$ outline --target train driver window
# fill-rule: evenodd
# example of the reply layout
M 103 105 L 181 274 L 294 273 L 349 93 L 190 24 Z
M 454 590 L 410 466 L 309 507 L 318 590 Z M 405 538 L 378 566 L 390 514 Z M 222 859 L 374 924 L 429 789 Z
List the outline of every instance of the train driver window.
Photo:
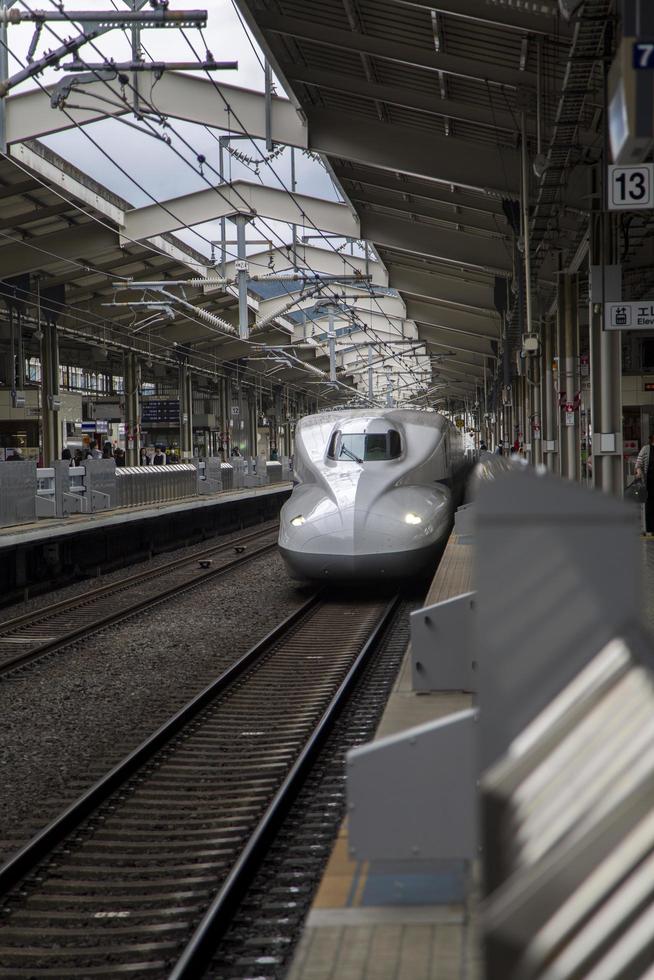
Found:
M 343 433 L 339 431 L 333 432 L 326 455 L 329 459 L 348 460 L 360 463 L 366 461 L 384 461 L 398 458 L 401 454 L 401 441 L 399 433 L 395 430 L 390 430 L 380 433 Z

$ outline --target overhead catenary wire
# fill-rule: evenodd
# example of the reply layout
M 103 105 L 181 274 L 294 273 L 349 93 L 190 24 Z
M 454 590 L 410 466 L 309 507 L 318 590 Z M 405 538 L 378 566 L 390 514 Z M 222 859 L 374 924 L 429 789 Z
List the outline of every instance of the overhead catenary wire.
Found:
M 148 195 L 153 202 L 159 206 L 178 222 L 188 228 L 190 227 L 180 220 L 166 205 L 159 201 L 137 181 L 122 168 L 122 166 L 115 161 L 111 155 L 107 154 L 91 136 L 66 112 L 67 116 L 76 128 L 80 129 L 84 134 L 100 152 L 104 152 L 108 160 L 113 164 L 141 190 Z M 177 150 L 173 147 L 171 147 L 181 159 L 197 173 L 204 178 L 204 174 L 200 171 L 196 171 L 190 162 Z M 110 90 L 113 95 L 113 90 L 106 79 L 100 78 L 97 71 L 94 69 L 90 69 Z M 212 185 L 208 185 L 214 190 L 217 191 L 224 200 L 228 201 L 225 195 L 217 188 Z M 91 39 L 89 42 L 102 58 L 102 54 Z M 176 134 L 188 148 L 192 150 L 190 144 L 176 133 Z M 51 33 L 59 40 L 62 40 L 53 29 L 48 27 Z M 211 244 L 210 240 L 196 232 L 207 244 Z M 287 247 L 281 236 L 277 235 L 283 247 Z M 21 0 L 22 5 L 25 6 L 29 11 L 29 5 L 23 0 Z M 150 105 L 151 109 L 160 116 L 162 115 L 155 109 L 157 108 Z M 247 202 L 243 196 L 239 194 L 242 200 L 247 206 Z M 74 22 L 74 17 L 69 16 L 69 21 Z M 270 231 L 276 234 L 272 228 L 266 224 Z M 221 174 L 220 179 L 224 180 Z M 86 64 L 83 60 L 81 64 Z M 158 135 L 154 130 L 154 135 Z M 194 231 L 196 229 L 188 229 Z M 147 105 L 147 100 L 144 100 Z M 50 1 L 54 3 L 54 0 Z
M 262 157 L 262 161 L 271 171 L 273 175 L 301 213 L 303 220 L 307 219 L 308 223 L 327 243 L 333 251 L 338 251 L 334 246 L 330 238 L 321 231 L 303 210 L 296 199 L 293 191 L 289 189 L 283 180 L 269 161 L 258 147 L 254 138 L 250 136 L 251 141 L 255 149 Z M 227 108 L 244 131 L 245 127 L 225 97 L 222 91 L 210 74 L 206 73 L 209 80 Z M 196 59 L 200 60 L 198 53 L 184 29 L 180 31 Z M 344 255 L 342 260 L 354 268 Z M 377 303 L 381 316 L 386 314 Z M 203 32 L 199 30 L 205 44 Z M 378 343 L 388 344 L 384 340 Z
M 189 161 L 177 150 L 175 150 L 175 151 L 180 158 L 196 172 L 195 169 Z M 168 210 L 165 205 L 162 205 L 162 203 L 157 201 L 153 197 L 152 195 L 151 195 L 141 187 L 142 190 L 152 199 L 160 206 L 165 210 Z M 118 168 L 122 172 L 124 173 L 124 169 L 120 167 L 121 166 L 115 162 L 111 157 L 109 157 L 110 161 L 114 163 Z M 189 143 L 182 138 L 182 142 L 192 151 L 193 151 L 193 149 Z M 102 148 L 96 143 L 91 138 L 91 142 L 93 142 L 96 146 L 100 152 L 104 152 Z M 316 277 L 318 281 L 321 275 L 314 270 L 311 270 Z M 72 123 L 76 126 L 81 129 L 81 127 L 67 114 L 68 118 L 70 118 Z M 388 346 L 388 342 L 386 341 L 381 341 L 377 340 L 377 343 Z M 159 111 L 154 107 L 150 106 L 150 108 L 152 108 L 155 113 Z M 286 248 L 287 247 L 286 242 L 282 242 L 284 248 Z M 138 182 L 134 181 L 136 187 L 137 186 L 141 186 Z M 172 215 L 175 219 L 176 221 L 179 220 L 176 216 Z M 69 16 L 69 18 L 71 21 L 75 18 Z M 255 145 L 255 149 L 257 149 L 257 152 L 260 152 L 256 146 L 256 142 Z M 25 6 L 29 9 L 29 7 L 25 2 L 24 5 Z M 108 86 L 110 89 L 113 95 L 113 88 L 112 90 L 110 86 Z M 398 356 L 396 351 L 395 353 L 394 351 L 394 356 Z M 225 179 L 220 174 L 221 179 Z M 280 180 L 280 184 L 281 182 L 283 186 L 283 181 Z M 277 174 L 276 173 L 273 168 L 273 173 Z M 202 174 L 200 174 L 201 177 L 205 176 Z M 278 180 L 279 180 L 279 179 L 278 175 L 276 175 Z M 194 54 L 198 55 L 196 53 L 194 50 Z M 214 173 L 215 171 L 214 167 L 210 169 L 214 169 Z M 219 190 L 216 188 L 214 188 L 214 190 Z M 143 243 L 137 243 L 140 245 Z M 147 105 L 147 99 L 146 101 L 145 99 L 146 103 Z M 179 138 L 179 134 L 175 133 L 177 134 Z M 130 179 L 132 179 L 133 180 L 134 179 L 130 177 Z M 288 194 L 288 190 L 286 189 L 286 190 Z M 252 140 L 253 142 L 254 144 L 254 140 Z M 266 161 L 264 160 L 264 162 L 268 162 Z M 276 237 L 280 237 L 278 236 L 276 235 Z M 383 315 L 383 311 L 381 311 L 382 313 Z M 364 328 L 365 330 L 365 326 L 364 324 Z M 172 131 L 176 132 L 175 130 Z M 84 132 L 84 130 L 81 131 Z M 188 38 L 187 41 L 188 43 Z M 87 135 L 89 134 L 84 134 Z
M 282 180 L 272 166 L 268 157 L 267 159 L 257 145 L 253 137 L 249 137 L 254 146 L 256 151 L 262 156 L 262 162 L 268 166 L 285 191 L 292 199 L 300 211 L 303 217 L 303 221 L 307 217 L 303 210 L 299 205 L 294 196 L 288 189 Z M 220 192 L 220 188 L 216 187 L 207 180 L 202 169 L 196 170 L 192 163 L 188 160 L 170 143 L 168 144 L 171 148 L 191 169 L 203 179 L 211 189 L 221 194 L 224 200 L 225 196 Z M 177 130 L 167 122 L 166 127 L 175 133 L 175 134 L 188 149 L 196 155 L 196 159 L 199 159 L 197 152 Z M 285 241 L 271 227 L 266 221 L 259 218 L 259 219 L 268 230 L 279 239 L 284 249 L 288 247 Z M 140 99 L 156 114 L 161 118 L 163 118 L 163 114 L 151 103 L 140 94 Z M 211 164 L 206 164 L 208 168 L 212 170 L 217 176 L 224 184 L 225 180 L 224 175 L 219 173 Z M 195 57 L 199 60 L 199 56 L 183 30 L 181 31 L 187 43 L 191 48 Z M 227 107 L 243 130 L 246 129 L 226 101 Z M 376 343 L 388 346 L 390 342 L 379 339 L 376 334 L 376 331 L 372 331 L 376 338 Z M 237 196 L 239 196 L 249 211 L 249 204 L 240 192 L 237 192 Z M 89 42 L 99 55 L 103 58 L 102 54 L 91 39 Z M 309 263 L 306 263 L 313 273 L 316 278 L 319 279 L 320 275 L 316 270 L 312 269 Z M 81 63 L 85 65 L 98 76 L 96 70 L 94 69 L 81 59 Z M 168 209 L 150 195 L 151 199 L 170 213 Z M 321 237 L 327 237 L 322 234 L 314 223 L 310 221 L 311 226 L 315 228 L 319 233 Z M 29 9 L 28 5 L 25 0 L 21 0 L 21 3 Z M 74 23 L 74 16 L 68 15 L 68 19 Z M 396 353 L 397 358 L 404 363 L 402 356 Z M 56 0 L 49 0 L 52 4 L 58 7 Z M 213 79 L 209 74 L 209 79 L 214 86 L 216 84 Z M 102 81 L 113 91 L 105 79 L 99 79 Z M 54 36 L 61 40 L 56 33 L 51 29 L 50 29 Z M 378 307 L 382 316 L 385 314 L 381 307 Z M 136 186 L 143 190 L 143 189 L 139 183 L 135 182 Z M 406 369 L 412 370 L 411 365 Z M 128 83 L 132 89 L 134 88 L 128 81 Z M 389 319 L 389 326 L 393 327 Z M 111 157 L 109 157 L 110 161 L 114 162 Z M 347 263 L 352 267 L 354 268 L 351 263 Z M 109 68 L 111 63 L 107 63 Z M 219 93 L 220 89 L 216 86 Z M 223 101 L 225 101 L 223 95 Z

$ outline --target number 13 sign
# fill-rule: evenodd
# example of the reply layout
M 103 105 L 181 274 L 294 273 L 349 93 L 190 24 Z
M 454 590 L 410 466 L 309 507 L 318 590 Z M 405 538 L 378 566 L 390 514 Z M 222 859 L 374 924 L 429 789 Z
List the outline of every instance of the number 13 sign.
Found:
M 649 163 L 633 166 L 609 165 L 609 210 L 625 210 L 648 209 L 654 207 L 654 164 Z

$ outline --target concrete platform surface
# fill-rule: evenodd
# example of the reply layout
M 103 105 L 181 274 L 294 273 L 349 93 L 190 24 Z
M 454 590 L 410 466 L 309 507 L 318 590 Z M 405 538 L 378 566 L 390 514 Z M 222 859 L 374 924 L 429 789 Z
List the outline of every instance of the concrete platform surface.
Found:
M 286 482 L 259 487 L 230 490 L 200 497 L 194 496 L 164 503 L 121 508 L 89 514 L 77 514 L 64 518 L 45 518 L 30 524 L 16 525 L 0 528 L 0 550 L 22 544 L 44 541 L 65 536 L 74 536 L 87 530 L 123 525 L 183 512 L 197 511 L 219 505 L 288 491 L 292 489 L 292 483 Z

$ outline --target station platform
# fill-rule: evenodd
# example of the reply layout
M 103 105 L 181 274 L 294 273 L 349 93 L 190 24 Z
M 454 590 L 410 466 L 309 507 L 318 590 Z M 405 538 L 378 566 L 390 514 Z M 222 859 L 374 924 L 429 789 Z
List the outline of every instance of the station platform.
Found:
M 60 519 L 42 519 L 37 522 L 0 528 L 0 589 L 5 601 L 64 583 L 72 578 L 114 569 L 179 546 L 275 518 L 292 489 L 292 484 L 286 482 L 253 488 L 230 490 L 203 497 L 191 497 L 165 503 L 134 506 L 88 514 L 79 514 Z
M 286 980 L 464 980 L 477 980 L 481 975 L 471 914 L 468 881 L 469 869 L 461 862 L 425 862 L 398 863 L 357 861 L 348 854 L 347 819 L 343 823 Z M 377 739 L 472 706 L 472 695 L 461 692 L 414 693 L 411 684 L 411 656 L 408 648 L 396 683 L 376 733 Z M 472 590 L 472 546 L 469 539 L 451 535 L 424 604 L 438 602 Z

